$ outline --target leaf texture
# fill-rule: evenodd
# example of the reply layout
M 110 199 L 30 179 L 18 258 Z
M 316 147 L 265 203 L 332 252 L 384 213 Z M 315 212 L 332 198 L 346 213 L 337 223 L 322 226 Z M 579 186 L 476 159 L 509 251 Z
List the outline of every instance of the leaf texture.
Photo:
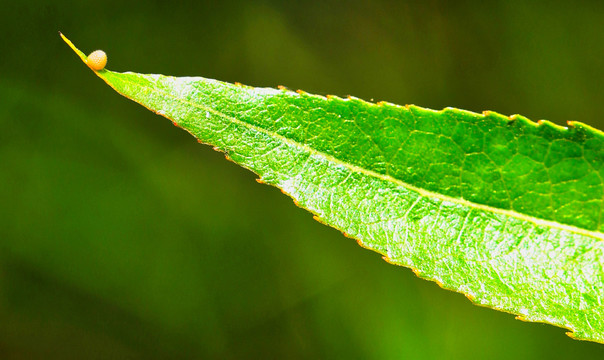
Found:
M 451 108 L 435 111 L 414 106 L 401 106 L 383 102 L 374 104 L 355 98 L 324 97 L 285 89 L 256 88 L 197 77 L 174 77 L 100 70 L 95 73 L 119 93 L 172 121 L 195 136 L 200 142 L 212 145 L 238 164 L 258 174 L 261 182 L 274 185 L 293 198 L 296 204 L 312 212 L 316 219 L 343 232 L 363 246 L 381 254 L 391 263 L 412 268 L 418 276 L 437 282 L 441 287 L 463 293 L 477 304 L 516 314 L 522 320 L 548 323 L 569 329 L 571 337 L 604 343 L 604 241 L 603 226 L 604 190 L 604 133 L 583 124 L 571 121 L 567 129 L 546 121 L 533 122 L 521 116 L 506 117 L 493 112 L 479 114 Z M 64 37 L 70 47 L 86 62 L 86 56 Z

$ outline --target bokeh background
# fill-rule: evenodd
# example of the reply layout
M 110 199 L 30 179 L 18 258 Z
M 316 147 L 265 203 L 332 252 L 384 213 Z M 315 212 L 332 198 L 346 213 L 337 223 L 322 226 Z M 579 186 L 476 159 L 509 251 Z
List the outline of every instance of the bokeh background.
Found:
M 488 109 L 508 115 L 519 113 L 536 120 L 544 118 L 562 124 L 571 118 L 604 129 L 601 106 L 604 99 L 604 1 L 380 1 L 147 1 L 136 5 L 123 1 L 0 1 L 0 343 L 0 359 L 118 359 L 237 358 L 460 359 L 507 359 L 602 358 L 603 345 L 570 340 L 559 327 L 519 322 L 511 315 L 475 306 L 462 295 L 440 289 L 436 284 L 416 278 L 410 270 L 385 263 L 379 256 L 318 222 L 276 189 L 255 183 L 255 175 L 228 161 L 164 119 L 118 95 L 91 73 L 59 38 L 59 29 L 86 53 L 101 47 L 109 54 L 108 69 L 178 75 L 197 75 L 256 86 L 282 86 L 322 94 L 348 95 L 439 109 L 452 106 L 479 112 Z

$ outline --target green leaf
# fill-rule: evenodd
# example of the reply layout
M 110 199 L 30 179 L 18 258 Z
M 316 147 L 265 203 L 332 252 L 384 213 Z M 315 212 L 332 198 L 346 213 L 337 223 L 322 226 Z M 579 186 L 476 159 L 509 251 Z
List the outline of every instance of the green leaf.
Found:
M 569 329 L 571 337 L 604 343 L 604 235 L 603 231 L 604 185 L 604 133 L 574 121 L 566 128 L 544 121 L 535 123 L 521 116 L 506 117 L 493 112 L 479 114 L 451 108 L 435 111 L 414 106 L 400 106 L 383 102 L 374 104 L 355 98 L 325 97 L 283 89 L 256 88 L 197 77 L 173 77 L 132 73 L 116 73 L 104 69 L 94 72 L 119 93 L 168 118 L 204 143 L 211 144 L 236 163 L 258 174 L 261 182 L 274 185 L 293 198 L 296 204 L 312 212 L 316 219 L 343 232 L 363 246 L 382 254 L 388 262 L 412 268 L 418 276 L 437 282 L 441 287 L 463 293 L 477 304 L 516 314 L 522 320 L 548 323 Z M 85 63 L 88 58 L 63 37 Z

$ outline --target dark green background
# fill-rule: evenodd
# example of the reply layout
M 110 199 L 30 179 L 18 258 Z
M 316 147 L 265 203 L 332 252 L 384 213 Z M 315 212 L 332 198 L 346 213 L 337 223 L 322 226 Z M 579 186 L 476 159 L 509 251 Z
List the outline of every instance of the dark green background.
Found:
M 570 118 L 603 129 L 601 107 L 604 97 L 604 2 L 513 1 L 477 2 L 422 1 L 418 2 L 281 2 L 259 1 L 181 2 L 151 1 L 136 5 L 122 1 L 1 4 L 0 109 L 0 359 L 209 358 L 510 359 L 597 358 L 604 355 L 603 345 L 570 340 L 560 328 L 517 321 L 512 315 L 474 306 L 464 296 L 440 289 L 436 284 L 418 279 L 410 270 L 390 265 L 336 231 L 318 223 L 275 188 L 256 184 L 253 174 L 234 165 L 169 122 L 118 95 L 91 73 L 58 37 L 59 29 L 86 53 L 100 47 L 108 53 L 110 70 L 196 75 L 257 86 L 285 86 L 314 93 L 348 95 L 440 109 L 448 105 L 478 112 L 487 109 L 506 114 L 520 113 L 535 120 L 545 118 L 561 124 Z

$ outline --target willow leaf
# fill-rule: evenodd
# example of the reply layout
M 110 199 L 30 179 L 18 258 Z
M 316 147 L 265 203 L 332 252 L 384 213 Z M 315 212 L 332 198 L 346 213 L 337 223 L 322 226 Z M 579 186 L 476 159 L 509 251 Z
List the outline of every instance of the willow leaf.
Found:
M 403 106 L 382 102 L 374 104 L 355 98 L 324 97 L 285 89 L 256 88 L 197 77 L 180 77 L 114 72 L 103 69 L 94 72 L 120 94 L 169 119 L 204 143 L 213 145 L 236 163 L 259 174 L 260 181 L 280 188 L 300 206 L 312 212 L 319 221 L 340 230 L 363 246 L 381 254 L 391 263 L 412 268 L 418 276 L 434 281 L 444 288 L 460 292 L 477 304 L 516 314 L 522 320 L 548 323 L 569 329 L 571 337 L 604 343 L 604 236 L 603 232 L 604 182 L 604 133 L 577 122 L 569 122 L 568 129 L 545 121 L 533 122 L 521 116 L 506 117 L 493 112 L 479 114 L 451 108 L 435 111 L 414 106 Z M 63 38 L 85 63 L 88 57 Z

